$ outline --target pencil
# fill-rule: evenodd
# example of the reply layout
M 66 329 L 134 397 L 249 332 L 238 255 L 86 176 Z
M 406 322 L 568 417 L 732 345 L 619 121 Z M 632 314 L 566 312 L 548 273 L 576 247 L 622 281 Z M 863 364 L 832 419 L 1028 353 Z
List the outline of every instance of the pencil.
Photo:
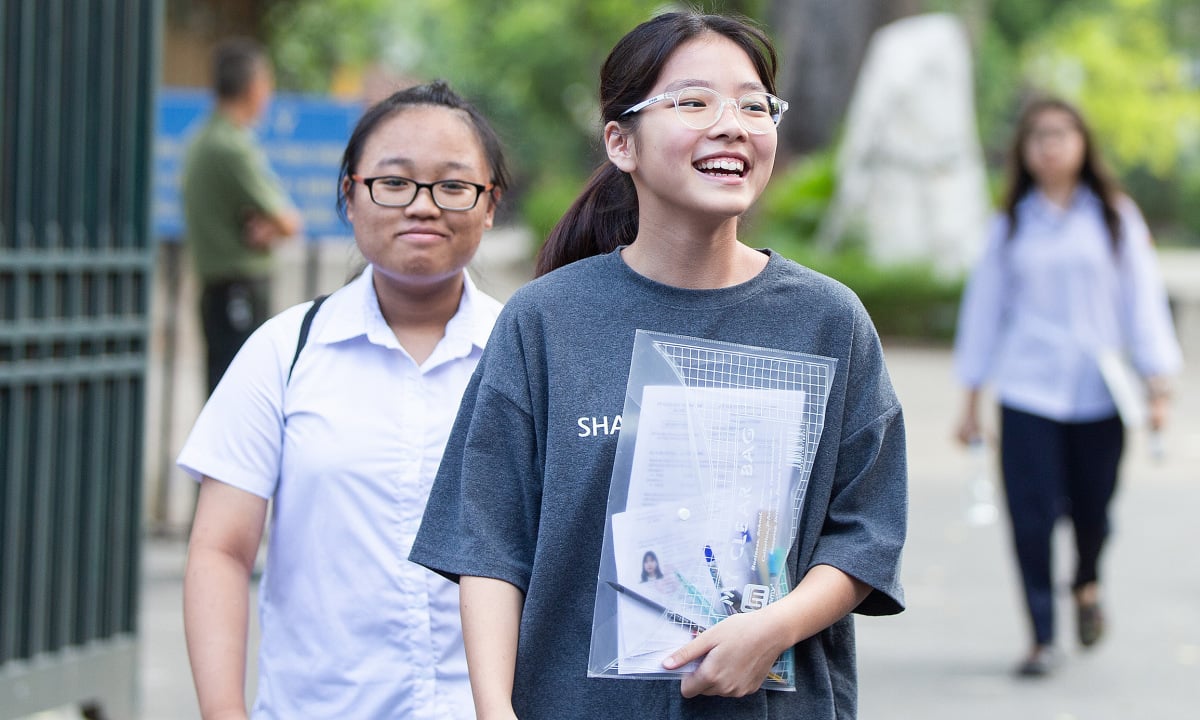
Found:
M 672 622 L 697 632 L 704 632 L 707 628 L 680 614 L 670 610 L 661 604 L 614 581 L 605 581 L 608 585 L 618 592 L 633 598 L 648 607 L 662 612 L 666 618 Z

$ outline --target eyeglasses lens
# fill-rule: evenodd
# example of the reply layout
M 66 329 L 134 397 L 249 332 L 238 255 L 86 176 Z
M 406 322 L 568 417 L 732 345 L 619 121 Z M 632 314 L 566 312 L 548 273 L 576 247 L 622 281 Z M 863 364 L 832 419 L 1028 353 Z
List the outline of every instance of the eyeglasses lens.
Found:
M 474 206 L 480 193 L 477 187 L 463 182 L 449 181 L 442 181 L 433 185 L 432 190 L 436 204 L 445 209 L 460 210 L 469 209 Z
M 687 126 L 696 129 L 705 129 L 714 125 L 719 119 L 727 101 L 720 93 L 705 87 L 692 87 L 680 90 L 675 100 L 679 118 Z M 782 114 L 781 103 L 776 97 L 764 92 L 754 92 L 742 96 L 736 102 L 738 116 L 745 129 L 753 133 L 760 134 L 768 132 L 777 125 Z
M 479 192 L 475 185 L 457 181 L 439 181 L 428 186 L 436 205 L 442 209 L 453 210 L 469 210 L 476 204 Z M 420 187 L 416 182 L 400 177 L 380 177 L 372 183 L 372 198 L 378 204 L 391 207 L 405 207 L 413 202 Z

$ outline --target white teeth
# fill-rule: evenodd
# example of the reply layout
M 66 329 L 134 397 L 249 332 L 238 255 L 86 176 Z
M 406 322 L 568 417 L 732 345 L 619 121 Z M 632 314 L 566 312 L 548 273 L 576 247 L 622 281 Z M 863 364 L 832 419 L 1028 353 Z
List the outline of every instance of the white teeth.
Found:
M 718 159 L 710 159 L 701 161 L 696 164 L 697 169 L 704 171 L 711 171 L 715 170 L 738 173 L 739 174 L 744 173 L 744 162 L 740 160 L 728 158 L 722 158 Z

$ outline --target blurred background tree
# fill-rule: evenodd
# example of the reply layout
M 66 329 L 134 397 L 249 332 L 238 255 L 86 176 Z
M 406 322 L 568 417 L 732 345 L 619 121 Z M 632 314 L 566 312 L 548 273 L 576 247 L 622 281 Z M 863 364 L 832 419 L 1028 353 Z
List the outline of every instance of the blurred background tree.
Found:
M 695 4 L 704 10 L 738 12 L 760 20 L 777 41 L 782 57 L 779 92 L 793 104 L 781 128 L 781 151 L 775 177 L 747 229 L 769 244 L 786 235 L 790 252 L 819 267 L 823 261 L 857 291 L 872 283 L 895 290 L 872 269 L 863 267 L 861 281 L 852 276 L 862 257 L 821 259 L 806 246 L 837 185 L 835 156 L 840 128 L 869 39 L 879 26 L 916 12 L 953 12 L 964 20 L 974 45 L 977 119 L 994 191 L 999 191 L 1014 119 L 1022 101 L 1037 90 L 1059 93 L 1082 106 L 1119 178 L 1143 207 L 1161 243 L 1200 244 L 1200 2 L 1183 0 L 705 0 Z M 596 93 L 598 67 L 615 41 L 633 25 L 672 5 L 658 0 L 591 0 L 582 4 L 555 0 L 289 0 L 167 0 L 168 46 L 183 24 L 212 33 L 219 19 L 237 15 L 245 32 L 264 39 L 274 54 L 280 89 L 374 98 L 398 85 L 442 77 L 478 102 L 496 123 L 511 153 L 517 182 L 502 220 L 526 223 L 536 238 L 542 238 L 601 159 Z M 955 298 L 956 288 L 937 287 L 935 296 Z M 900 287 L 913 287 L 916 270 L 908 269 Z
M 1061 94 L 1079 105 L 1091 123 L 1108 162 L 1145 211 L 1161 243 L 1200 244 L 1200 166 L 1200 54 L 1200 5 L 1192 0 L 1028 0 L 1018 3 L 995 0 L 948 0 L 935 5 L 964 14 L 976 43 L 976 97 L 981 139 L 998 185 L 1021 100 L 1037 91 Z
M 543 236 L 573 198 L 584 179 L 602 159 L 595 85 L 600 64 L 615 42 L 633 25 L 670 6 L 650 0 L 596 0 L 586 3 L 563 3 L 556 0 L 411 0 L 402 5 L 381 0 L 275 0 L 266 15 L 266 25 L 282 88 L 322 92 L 339 87 L 339 80 L 379 63 L 408 78 L 443 78 L 480 103 L 499 126 L 515 161 L 518 184 L 508 208 L 516 206 L 536 236 Z M 740 13 L 755 18 L 775 18 L 768 25 L 788 29 L 779 39 L 783 61 L 780 93 L 796 99 L 781 141 L 783 157 L 815 151 L 830 144 L 848 102 L 855 76 L 872 31 L 884 23 L 920 9 L 919 0 L 887 0 L 843 3 L 826 0 L 746 0 L 700 3 L 702 9 Z
M 780 155 L 784 158 L 816 152 L 828 147 L 833 142 L 852 95 L 857 74 L 873 32 L 887 23 L 921 11 L 923 3 L 918 0 L 890 0 L 834 2 L 827 0 L 775 0 L 769 4 L 766 20 L 782 57 L 778 94 L 790 101 L 793 110 L 785 124 L 780 126 Z

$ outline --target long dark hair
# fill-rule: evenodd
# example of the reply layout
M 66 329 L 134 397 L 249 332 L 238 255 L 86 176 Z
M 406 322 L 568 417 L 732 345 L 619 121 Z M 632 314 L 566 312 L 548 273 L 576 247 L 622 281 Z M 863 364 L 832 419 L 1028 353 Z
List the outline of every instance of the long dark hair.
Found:
M 647 97 L 657 81 L 661 69 L 675 50 L 690 40 L 708 34 L 724 36 L 746 51 L 768 93 L 776 93 L 777 54 L 768 36 L 748 20 L 740 17 L 703 14 L 693 11 L 662 14 L 637 26 L 616 44 L 603 64 L 600 75 L 599 94 L 602 126 L 615 119 L 631 129 L 637 126 L 638 116 L 621 119 L 621 114 Z M 552 230 L 537 257 L 535 275 L 540 276 L 579 259 L 608 252 L 635 239 L 638 225 L 638 202 L 633 182 L 627 174 L 607 161 L 592 174 L 579 196 Z
M 444 81 L 436 80 L 427 84 L 415 86 L 396 92 L 369 108 L 359 120 L 348 141 L 342 159 L 338 178 L 337 209 L 339 216 L 346 220 L 347 190 L 346 179 L 356 171 L 366 141 L 381 122 L 406 109 L 416 106 L 438 106 L 460 111 L 466 115 L 480 142 L 490 169 L 489 182 L 496 186 L 492 198 L 497 198 L 496 191 L 503 193 L 509 186 L 510 180 L 501 144 L 497 134 L 489 122 L 475 106 L 454 92 Z
M 645 582 L 652 579 L 660 579 L 664 577 L 657 557 L 654 551 L 646 551 L 643 556 L 641 576 L 641 581 Z M 647 559 L 653 559 L 655 564 L 655 570 L 653 576 L 645 570 L 645 564 Z
M 1009 181 L 1004 206 L 1008 221 L 1008 239 L 1014 238 L 1018 222 L 1016 207 L 1023 198 L 1035 188 L 1036 182 L 1025 161 L 1024 150 L 1033 130 L 1033 125 L 1038 115 L 1047 110 L 1058 110 L 1070 116 L 1084 141 L 1084 158 L 1079 173 L 1079 182 L 1089 188 L 1101 201 L 1104 222 L 1109 234 L 1113 250 L 1117 250 L 1121 233 L 1121 219 L 1115 205 L 1120 194 L 1120 187 L 1105 168 L 1093 139 L 1093 135 L 1079 110 L 1065 100 L 1055 97 L 1039 97 L 1028 103 L 1021 113 L 1009 158 L 1010 166 Z

